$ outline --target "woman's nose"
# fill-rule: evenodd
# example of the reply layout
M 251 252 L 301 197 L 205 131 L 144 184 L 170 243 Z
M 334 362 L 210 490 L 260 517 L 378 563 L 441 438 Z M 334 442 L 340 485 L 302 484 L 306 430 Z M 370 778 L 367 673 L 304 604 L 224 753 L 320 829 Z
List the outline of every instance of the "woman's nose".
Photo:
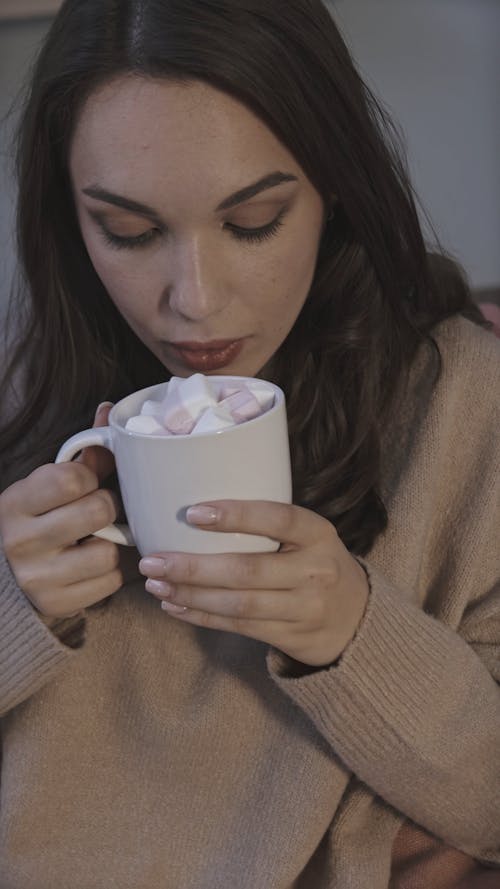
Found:
M 167 297 L 170 311 L 192 321 L 200 321 L 218 313 L 224 308 L 229 300 L 227 289 L 223 284 L 219 257 L 198 239 L 193 239 L 177 247 L 173 261 L 170 266 L 170 279 Z

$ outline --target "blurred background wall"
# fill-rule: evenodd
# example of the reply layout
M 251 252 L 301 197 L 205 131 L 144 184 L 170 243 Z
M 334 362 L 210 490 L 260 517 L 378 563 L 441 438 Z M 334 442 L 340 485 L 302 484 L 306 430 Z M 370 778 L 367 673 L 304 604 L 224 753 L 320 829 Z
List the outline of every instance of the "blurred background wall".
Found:
M 443 243 L 464 265 L 475 289 L 500 288 L 500 11 L 500 0 L 360 0 L 336 0 L 328 3 L 366 80 L 402 127 L 407 143 L 410 167 L 415 188 Z
M 463 263 L 475 289 L 500 289 L 500 117 L 499 106 L 500 58 L 498 47 L 500 32 L 500 0 L 387 0 L 326 0 L 334 15 L 366 80 L 399 122 L 405 135 L 414 185 L 445 247 Z M 8 141 L 17 115 L 7 115 L 36 51 L 50 23 L 50 15 L 32 15 L 58 5 L 58 0 L 0 0 L 0 321 L 4 311 L 15 266 L 13 231 L 14 190 Z
M 1 18 L 3 14 L 7 15 L 7 10 L 2 8 L 2 0 L 0 0 L 0 324 L 4 317 L 15 267 L 14 220 L 15 189 L 13 179 L 11 145 L 11 138 L 17 116 L 14 110 L 11 114 L 12 105 L 22 86 L 23 81 L 27 75 L 31 61 L 50 23 L 50 18 Z

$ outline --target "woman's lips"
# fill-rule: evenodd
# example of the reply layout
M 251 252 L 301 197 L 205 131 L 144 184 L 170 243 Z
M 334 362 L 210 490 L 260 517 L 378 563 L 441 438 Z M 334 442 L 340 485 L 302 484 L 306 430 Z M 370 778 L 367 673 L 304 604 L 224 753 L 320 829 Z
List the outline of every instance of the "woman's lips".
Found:
M 205 343 L 193 342 L 169 343 L 169 347 L 185 366 L 195 371 L 206 372 L 220 369 L 227 366 L 239 356 L 244 344 L 244 339 L 237 340 L 224 340 L 212 341 Z

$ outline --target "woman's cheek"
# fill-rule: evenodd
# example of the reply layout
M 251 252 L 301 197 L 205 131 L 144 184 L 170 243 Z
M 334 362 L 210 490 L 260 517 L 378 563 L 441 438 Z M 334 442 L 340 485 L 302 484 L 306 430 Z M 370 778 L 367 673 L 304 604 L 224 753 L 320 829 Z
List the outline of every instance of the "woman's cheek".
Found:
M 280 314 L 285 310 L 289 314 L 294 315 L 294 320 L 299 313 L 309 293 L 313 280 L 316 266 L 317 250 L 313 245 L 296 245 L 289 250 L 280 263 L 273 271 L 272 277 L 273 281 L 272 291 L 276 301 L 276 314 Z
M 113 251 L 113 255 L 95 248 L 88 251 L 93 265 L 97 274 L 110 297 L 119 310 L 124 314 L 147 304 L 147 290 L 151 289 L 152 281 L 151 274 L 147 272 L 124 251 Z

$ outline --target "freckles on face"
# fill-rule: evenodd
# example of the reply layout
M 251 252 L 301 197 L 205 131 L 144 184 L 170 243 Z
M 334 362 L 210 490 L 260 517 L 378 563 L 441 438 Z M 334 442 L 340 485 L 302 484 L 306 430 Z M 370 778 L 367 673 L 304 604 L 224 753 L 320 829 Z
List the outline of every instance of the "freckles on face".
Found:
M 280 346 L 297 318 L 312 284 L 324 217 L 323 201 L 291 154 L 253 113 L 229 95 L 197 81 L 183 86 L 170 81 L 148 80 L 133 76 L 115 80 L 90 97 L 82 111 L 75 130 L 70 155 L 70 173 L 81 232 L 92 263 L 117 308 L 142 341 L 174 373 L 185 376 L 190 372 L 168 345 L 183 342 L 207 344 L 215 340 L 242 340 L 244 346 L 236 360 L 221 372 L 255 376 Z
M 317 253 L 317 246 L 314 240 L 303 236 L 302 227 L 297 219 L 294 225 L 290 220 L 290 230 L 279 256 L 267 266 L 263 264 L 261 268 L 256 267 L 252 280 L 249 284 L 253 297 L 257 317 L 260 323 L 260 328 L 263 336 L 269 338 L 269 343 L 282 342 L 288 334 L 302 308 L 311 287 L 315 269 Z M 268 358 L 275 352 L 273 348 Z

